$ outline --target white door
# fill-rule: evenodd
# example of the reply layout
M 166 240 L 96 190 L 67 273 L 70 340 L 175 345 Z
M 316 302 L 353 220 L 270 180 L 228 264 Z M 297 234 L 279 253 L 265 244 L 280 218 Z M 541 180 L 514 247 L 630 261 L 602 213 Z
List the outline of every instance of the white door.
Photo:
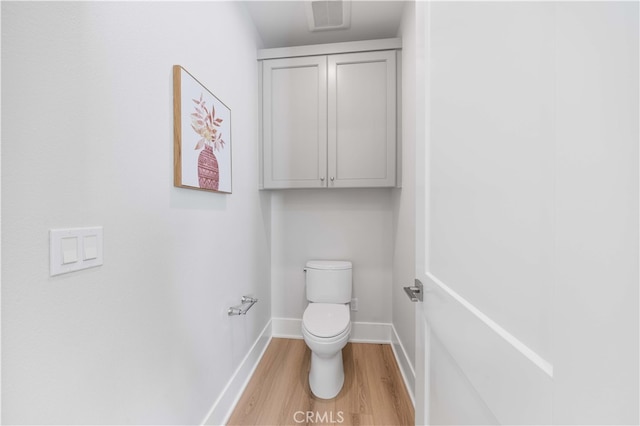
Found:
M 638 424 L 638 52 L 638 3 L 419 2 L 416 9 L 418 29 L 424 31 L 424 96 L 417 109 L 425 127 L 418 129 L 416 276 L 424 285 L 424 300 L 416 308 L 416 424 Z

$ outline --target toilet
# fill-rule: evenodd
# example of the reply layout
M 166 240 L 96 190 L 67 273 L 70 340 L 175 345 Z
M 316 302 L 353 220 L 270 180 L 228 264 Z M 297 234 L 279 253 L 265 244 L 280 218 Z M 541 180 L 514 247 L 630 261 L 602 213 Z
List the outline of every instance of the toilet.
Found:
M 306 262 L 306 297 L 309 303 L 304 312 L 302 322 L 302 335 L 311 352 L 311 363 L 309 375 L 309 382 L 312 393 L 318 398 L 327 399 L 334 398 L 340 391 L 344 382 L 344 373 L 342 355 L 342 350 L 349 340 L 351 328 L 350 313 L 350 305 L 352 290 L 352 264 L 348 261 L 313 261 Z

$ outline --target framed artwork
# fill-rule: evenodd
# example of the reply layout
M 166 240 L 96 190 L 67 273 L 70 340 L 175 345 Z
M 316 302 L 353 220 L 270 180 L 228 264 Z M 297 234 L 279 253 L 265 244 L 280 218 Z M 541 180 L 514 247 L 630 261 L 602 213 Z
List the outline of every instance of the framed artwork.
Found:
M 231 130 L 231 110 L 180 65 L 173 65 L 174 122 L 174 186 L 178 187 L 225 193 L 232 193 Z

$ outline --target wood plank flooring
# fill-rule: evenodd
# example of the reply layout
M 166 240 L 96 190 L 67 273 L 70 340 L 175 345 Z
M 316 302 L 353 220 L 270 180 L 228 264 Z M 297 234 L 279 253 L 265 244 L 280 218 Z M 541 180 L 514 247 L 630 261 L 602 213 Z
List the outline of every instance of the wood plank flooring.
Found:
M 308 379 L 311 353 L 303 340 L 273 338 L 262 359 L 229 420 L 228 425 L 389 425 L 414 425 L 414 409 L 395 360 L 391 347 L 387 344 L 348 343 L 343 350 L 343 360 L 345 372 L 345 383 L 340 393 L 333 399 L 325 400 L 314 397 L 309 388 Z

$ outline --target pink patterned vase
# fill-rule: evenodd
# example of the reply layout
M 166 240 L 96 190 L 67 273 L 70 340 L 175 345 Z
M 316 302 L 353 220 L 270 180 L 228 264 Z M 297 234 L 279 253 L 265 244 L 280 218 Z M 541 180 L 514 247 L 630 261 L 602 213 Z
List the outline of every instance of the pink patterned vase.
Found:
M 219 176 L 218 161 L 214 154 L 211 146 L 205 145 L 204 149 L 200 153 L 198 159 L 198 171 L 199 187 L 204 189 L 215 190 L 217 191 L 219 186 Z

